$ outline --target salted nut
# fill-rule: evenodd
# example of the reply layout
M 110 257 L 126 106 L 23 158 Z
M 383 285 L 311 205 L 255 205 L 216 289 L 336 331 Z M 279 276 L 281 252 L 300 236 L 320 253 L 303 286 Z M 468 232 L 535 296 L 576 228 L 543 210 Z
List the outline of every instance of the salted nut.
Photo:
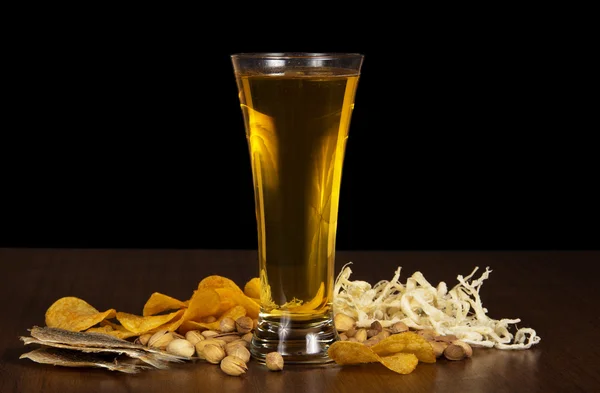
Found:
M 417 331 L 417 334 L 429 341 L 433 341 L 437 335 L 435 331 L 432 329 L 424 329 Z
M 200 333 L 206 338 L 208 338 L 219 335 L 220 333 L 216 331 L 212 330 L 207 330 Z
M 393 335 L 394 334 L 405 332 L 409 330 L 408 326 L 404 323 L 402 322 L 398 322 L 396 323 L 390 327 L 390 331 Z
M 253 333 L 247 333 L 241 337 L 241 338 L 249 344 L 251 343 L 253 337 Z
M 236 346 L 232 349 L 227 351 L 227 355 L 237 357 L 241 359 L 246 363 L 250 361 L 251 354 L 250 353 L 246 347 L 242 346 Z
M 436 341 L 444 342 L 448 343 L 452 343 L 454 341 L 458 340 L 458 339 L 455 335 L 451 334 L 447 335 L 436 336 L 434 339 Z
M 367 338 L 367 332 L 364 328 L 360 328 L 356 333 L 354 337 L 359 342 L 364 342 Z
M 351 328 L 345 331 L 346 336 L 350 338 L 350 337 L 354 337 L 357 331 L 356 326 L 352 326 Z
M 189 341 L 194 346 L 197 342 L 205 340 L 205 337 L 197 330 L 191 330 L 185 333 L 185 339 Z
M 246 316 L 238 318 L 235 322 L 237 332 L 244 334 L 249 332 L 253 330 L 254 324 L 252 318 Z
M 245 340 L 239 339 L 238 340 L 227 343 L 224 348 L 227 353 L 227 354 L 236 347 L 241 347 L 248 348 L 249 345 Z
M 344 332 L 348 330 L 354 326 L 355 325 L 355 321 L 353 318 L 341 313 L 337 313 L 334 318 L 334 322 L 336 330 L 340 332 Z
M 183 339 L 178 338 L 171 341 L 166 347 L 166 352 L 175 355 L 179 356 L 192 357 L 195 352 L 195 347 L 189 340 Z
M 210 363 L 214 364 L 218 364 L 227 356 L 224 350 L 221 346 L 213 344 L 208 344 L 210 345 L 205 345 L 202 349 L 202 357 Z
M 142 345 L 147 345 L 149 340 L 152 335 L 151 333 L 147 333 L 140 336 L 135 340 L 135 343 Z
M 226 356 L 220 363 L 220 367 L 222 371 L 229 375 L 238 376 L 245 373 L 248 369 L 246 363 L 241 359 L 235 356 Z
M 236 321 L 229 317 L 226 317 L 221 320 L 219 327 L 220 325 L 220 331 L 224 333 L 234 332 L 236 329 Z
M 279 371 L 283 369 L 284 363 L 283 357 L 277 352 L 271 352 L 266 355 L 266 359 L 265 360 L 267 368 L 272 371 Z
M 152 335 L 149 339 L 147 345 L 151 348 L 165 350 L 167 346 L 174 338 L 172 332 L 165 330 L 160 330 Z
M 384 330 L 380 322 L 378 321 L 374 321 L 370 326 L 370 327 L 367 331 L 367 337 L 370 338 L 375 336 Z
M 461 360 L 467 357 L 472 356 L 472 349 L 470 345 L 464 342 L 459 340 L 455 340 L 445 349 L 443 353 L 445 357 L 449 360 Z

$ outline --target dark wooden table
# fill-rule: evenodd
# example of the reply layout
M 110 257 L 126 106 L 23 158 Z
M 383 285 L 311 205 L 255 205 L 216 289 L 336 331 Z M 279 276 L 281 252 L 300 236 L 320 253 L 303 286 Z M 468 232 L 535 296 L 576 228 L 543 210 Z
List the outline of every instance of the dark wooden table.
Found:
M 450 286 L 455 284 L 457 274 L 469 274 L 475 266 L 492 268 L 493 272 L 481 289 L 483 303 L 492 318 L 522 318 L 521 326 L 533 327 L 542 338 L 541 343 L 529 350 L 505 351 L 494 349 L 475 349 L 472 359 L 458 362 L 439 361 L 435 364 L 421 364 L 409 375 L 396 374 L 379 365 L 311 367 L 288 366 L 280 373 L 271 372 L 252 360 L 248 373 L 240 378 L 225 376 L 217 366 L 201 363 L 186 363 L 167 370 L 149 370 L 133 376 L 99 369 L 77 369 L 38 364 L 18 357 L 30 349 L 17 339 L 35 325 L 44 325 L 44 313 L 50 304 L 62 296 L 78 296 L 101 310 L 112 308 L 141 315 L 143 305 L 151 293 L 157 291 L 182 299 L 188 299 L 201 278 L 211 274 L 225 275 L 242 284 L 257 273 L 256 253 L 251 251 L 185 250 L 68 250 L 46 249 L 0 249 L 0 393 L 23 392 L 114 392 L 245 392 L 387 392 L 600 392 L 600 333 L 599 294 L 600 252 L 337 252 L 336 274 L 345 262 L 354 261 L 352 278 L 374 283 L 381 279 L 391 279 L 396 267 L 402 266 L 402 281 L 419 269 L 432 284 L 443 280 Z

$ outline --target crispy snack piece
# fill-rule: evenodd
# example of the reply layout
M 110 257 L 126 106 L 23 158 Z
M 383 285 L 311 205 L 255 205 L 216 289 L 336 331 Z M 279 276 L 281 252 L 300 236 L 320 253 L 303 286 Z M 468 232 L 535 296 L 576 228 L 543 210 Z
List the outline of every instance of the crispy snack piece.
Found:
M 194 292 L 182 318 L 182 322 L 189 321 L 200 321 L 203 317 L 215 315 L 219 308 L 221 299 L 218 293 L 213 289 L 204 289 L 200 288 Z
M 259 303 L 246 295 L 242 292 L 238 292 L 230 288 L 220 288 L 215 290 L 219 295 L 221 300 L 220 309 L 224 311 L 232 309 L 235 306 L 243 306 L 246 310 L 246 315 L 254 319 L 259 317 L 258 316 L 260 308 Z
M 116 310 L 112 309 L 102 312 L 99 311 L 83 300 L 76 297 L 64 297 L 59 299 L 50 306 L 46 312 L 45 317 L 47 327 L 60 328 L 72 331 L 83 331 L 93 326 L 106 319 L 114 318 L 116 314 Z
M 165 311 L 172 310 L 179 310 L 188 306 L 185 303 L 179 300 L 164 294 L 158 292 L 154 292 L 149 298 L 144 306 L 143 311 L 143 316 L 150 316 L 158 314 Z
M 256 299 L 256 300 L 260 299 L 260 279 L 259 277 L 255 277 L 248 281 L 245 285 L 244 290 L 244 294 L 251 298 Z
M 380 361 L 379 356 L 374 353 L 370 348 L 358 342 L 338 341 L 331 345 L 328 350 L 328 356 L 340 365 L 351 365 L 368 363 L 372 363 Z
M 427 363 L 435 363 L 436 359 L 435 354 L 431 345 L 425 338 L 413 332 L 406 332 L 402 333 L 396 334 L 390 336 L 370 348 L 377 354 L 380 356 L 387 356 L 399 353 L 413 353 L 419 361 Z
M 215 322 L 209 323 L 204 323 L 193 321 L 187 320 L 183 321 L 181 325 L 178 330 L 180 334 L 184 334 L 190 330 L 218 330 L 220 327 L 220 323 L 224 318 L 228 317 L 236 320 L 241 317 L 246 316 L 246 309 L 242 306 L 237 305 L 233 307 L 229 310 L 221 315 Z
M 252 318 L 257 318 L 260 306 L 259 305 L 259 300 L 251 297 L 244 293 L 235 282 L 225 277 L 216 275 L 212 275 L 201 280 L 198 286 L 198 290 L 205 289 L 212 289 L 216 291 L 220 297 L 221 301 L 218 309 L 215 313 L 218 317 L 238 304 L 247 309 L 247 315 Z M 195 321 L 198 319 L 191 319 Z
M 129 331 L 139 335 L 147 333 L 175 319 L 180 319 L 184 313 L 184 310 L 180 310 L 169 314 L 152 316 L 146 316 L 146 317 L 122 312 L 118 312 L 116 316 L 121 325 Z
M 368 347 L 363 344 L 358 342 L 340 341 L 336 342 L 329 347 L 328 354 L 330 358 L 340 365 L 351 365 L 378 362 L 394 372 L 401 374 L 408 374 L 412 372 L 420 361 L 431 363 L 435 363 L 435 357 L 433 354 L 433 350 L 427 341 L 424 342 L 429 346 L 428 350 L 419 340 L 409 335 L 401 340 L 392 340 L 385 343 L 388 339 L 385 339 L 378 344 L 384 344 L 378 348 L 378 352 L 373 349 L 377 346 Z
M 412 372 L 416 367 L 419 361 L 415 355 L 411 353 L 399 353 L 392 355 L 388 356 L 380 357 L 380 362 L 387 368 L 400 374 L 408 374 Z
M 212 289 L 229 288 L 239 293 L 243 293 L 239 286 L 232 280 L 222 276 L 216 275 L 212 275 L 206 277 L 200 281 L 198 285 L 198 289 Z

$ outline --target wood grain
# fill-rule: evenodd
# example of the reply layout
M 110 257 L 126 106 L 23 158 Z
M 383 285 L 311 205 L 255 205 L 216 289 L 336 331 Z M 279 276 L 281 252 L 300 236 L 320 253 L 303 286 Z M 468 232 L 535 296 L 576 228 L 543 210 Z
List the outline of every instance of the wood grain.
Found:
M 126 375 L 97 369 L 71 369 L 38 364 L 17 358 L 27 350 L 17 338 L 33 325 L 44 325 L 44 313 L 50 304 L 62 296 L 79 296 L 99 309 L 115 308 L 121 311 L 140 313 L 147 298 L 156 291 L 182 299 L 188 299 L 200 279 L 211 274 L 222 274 L 242 283 L 257 274 L 256 252 L 252 251 L 191 250 L 0 249 L 0 299 L 2 306 L 0 329 L 0 393 L 25 392 L 115 392 L 267 392 L 569 392 L 591 392 L 600 390 L 600 352 L 597 278 L 600 271 L 600 252 L 337 252 L 336 273 L 347 262 L 352 261 L 353 278 L 372 282 L 391 278 L 396 268 L 401 265 L 404 279 L 419 269 L 432 284 L 441 281 L 454 286 L 458 274 L 468 275 L 475 266 L 494 270 L 481 289 L 483 303 L 492 318 L 522 318 L 521 326 L 534 327 L 543 339 L 534 349 L 522 351 L 503 351 L 492 349 L 476 349 L 472 359 L 459 362 L 440 361 L 435 364 L 420 364 L 411 375 L 398 375 L 377 364 L 347 367 L 332 366 L 322 367 L 287 366 L 281 373 L 270 372 L 256 362 L 250 362 L 250 369 L 244 378 L 227 377 L 215 366 L 202 363 L 176 365 L 171 370 L 150 370 L 137 375 Z

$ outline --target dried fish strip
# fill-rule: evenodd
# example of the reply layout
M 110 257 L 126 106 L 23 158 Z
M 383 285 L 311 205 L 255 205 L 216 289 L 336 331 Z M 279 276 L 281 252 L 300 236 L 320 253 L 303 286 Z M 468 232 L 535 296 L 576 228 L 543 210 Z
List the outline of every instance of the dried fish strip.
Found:
M 76 332 L 58 328 L 41 327 L 35 326 L 30 330 L 31 336 L 45 342 L 51 342 L 67 344 L 75 346 L 92 346 L 108 348 L 128 348 L 141 350 L 145 348 L 141 345 L 109 335 L 101 333 L 83 332 Z
M 111 362 L 106 360 L 103 356 L 96 354 L 86 353 L 78 351 L 57 348 L 43 347 L 21 355 L 19 359 L 29 359 L 37 363 L 68 367 L 88 367 L 105 368 L 110 370 L 133 374 L 151 367 L 124 362 L 120 362 L 115 359 Z
M 72 346 L 54 342 L 44 342 L 35 338 L 27 337 L 20 337 L 25 345 L 34 344 L 38 344 L 51 347 L 75 351 L 80 351 L 86 353 L 112 353 L 118 355 L 123 354 L 133 358 L 138 359 L 158 369 L 167 369 L 168 365 L 167 362 L 181 362 L 183 361 L 166 354 L 155 354 L 128 348 L 109 348 L 87 347 Z
M 103 348 L 132 349 L 151 353 L 162 356 L 167 357 L 172 361 L 181 360 L 190 360 L 187 357 L 170 354 L 122 339 L 117 338 L 113 336 L 101 333 L 81 332 L 75 332 L 57 328 L 37 327 L 30 328 L 31 336 L 43 342 L 44 344 L 51 343 L 65 344 L 74 347 L 99 348 Z

